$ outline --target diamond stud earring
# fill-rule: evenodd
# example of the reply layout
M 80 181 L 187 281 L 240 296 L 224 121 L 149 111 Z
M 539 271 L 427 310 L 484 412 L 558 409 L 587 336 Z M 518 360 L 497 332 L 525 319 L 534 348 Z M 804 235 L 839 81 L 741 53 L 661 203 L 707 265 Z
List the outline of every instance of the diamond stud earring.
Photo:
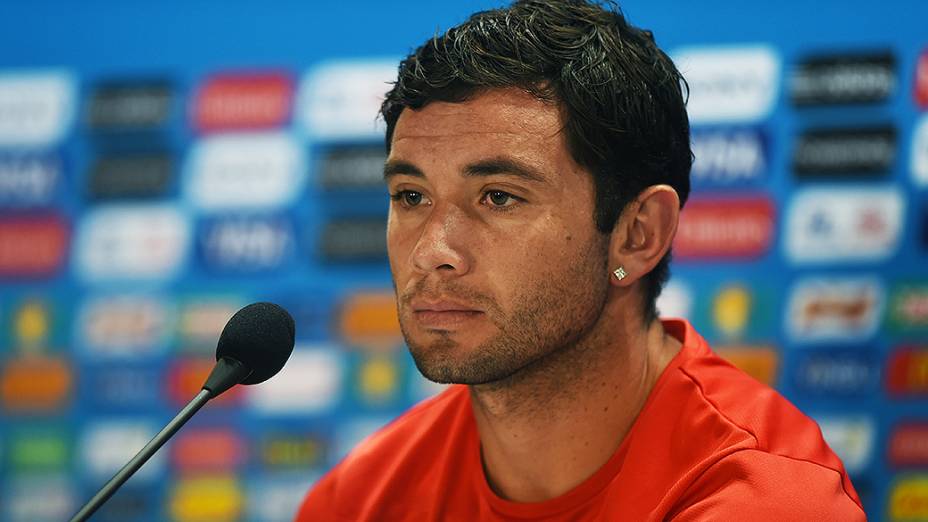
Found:
M 617 279 L 618 280 L 623 280 L 627 275 L 626 271 L 625 271 L 624 267 L 620 266 L 620 267 L 616 269 L 613 273 Z

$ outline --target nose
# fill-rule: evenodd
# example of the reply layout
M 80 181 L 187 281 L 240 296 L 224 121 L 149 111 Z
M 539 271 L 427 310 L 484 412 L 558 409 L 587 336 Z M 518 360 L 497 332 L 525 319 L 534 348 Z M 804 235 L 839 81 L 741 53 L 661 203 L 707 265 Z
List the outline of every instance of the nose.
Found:
M 443 208 L 436 206 L 423 224 L 420 236 L 412 252 L 412 261 L 417 271 L 425 273 L 436 272 L 443 277 L 452 277 L 464 275 L 469 271 L 471 264 L 465 248 L 466 237 L 468 233 L 465 216 L 453 206 L 447 206 Z

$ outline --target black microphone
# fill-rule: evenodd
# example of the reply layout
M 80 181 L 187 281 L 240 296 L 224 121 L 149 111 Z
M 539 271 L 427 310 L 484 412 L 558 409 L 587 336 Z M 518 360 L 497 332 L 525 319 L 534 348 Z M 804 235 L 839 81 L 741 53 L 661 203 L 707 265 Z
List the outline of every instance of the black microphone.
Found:
M 295 341 L 295 327 L 293 319 L 286 310 L 273 303 L 260 302 L 248 305 L 235 313 L 225 326 L 218 341 L 216 353 L 217 362 L 199 393 L 107 483 L 71 518 L 70 522 L 84 522 L 101 506 L 146 462 L 209 400 L 218 396 L 236 384 L 256 384 L 265 381 L 280 371 L 292 353 Z

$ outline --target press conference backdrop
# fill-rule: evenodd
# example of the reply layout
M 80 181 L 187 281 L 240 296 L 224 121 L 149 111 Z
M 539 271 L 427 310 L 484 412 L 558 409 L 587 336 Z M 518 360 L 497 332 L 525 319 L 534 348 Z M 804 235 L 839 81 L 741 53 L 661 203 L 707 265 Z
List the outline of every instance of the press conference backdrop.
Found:
M 233 391 L 210 405 L 108 503 L 98 520 L 289 520 L 308 487 L 364 436 L 439 388 L 418 376 L 399 335 L 385 254 L 382 123 L 374 118 L 399 58 L 422 40 L 491 2 L 323 3 L 155 3 L 100 1 L 87 3 L 13 2 L 0 7 L 0 510 L 1 521 L 61 520 L 74 511 L 197 391 L 210 365 L 218 332 L 237 307 L 256 300 L 278 301 L 297 318 L 297 347 L 283 372 L 263 385 Z M 689 81 L 695 186 L 676 238 L 673 278 L 660 302 L 663 316 L 685 316 L 732 362 L 781 391 L 815 419 L 848 468 L 872 520 L 928 520 L 928 30 L 928 6 L 919 2 L 781 2 L 747 6 L 744 2 L 636 2 L 624 4 L 631 21 L 653 30 Z

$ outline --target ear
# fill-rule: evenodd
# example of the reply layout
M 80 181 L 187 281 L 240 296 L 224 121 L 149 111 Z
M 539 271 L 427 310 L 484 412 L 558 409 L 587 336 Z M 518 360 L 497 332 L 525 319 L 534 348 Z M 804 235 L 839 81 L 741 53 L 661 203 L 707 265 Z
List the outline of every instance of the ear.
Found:
M 680 200 L 675 190 L 667 184 L 649 186 L 623 210 L 611 235 L 609 253 L 610 271 L 622 267 L 627 275 L 621 280 L 614 276 L 610 276 L 610 280 L 613 285 L 621 287 L 629 287 L 653 269 L 670 248 L 676 232 L 680 211 Z

